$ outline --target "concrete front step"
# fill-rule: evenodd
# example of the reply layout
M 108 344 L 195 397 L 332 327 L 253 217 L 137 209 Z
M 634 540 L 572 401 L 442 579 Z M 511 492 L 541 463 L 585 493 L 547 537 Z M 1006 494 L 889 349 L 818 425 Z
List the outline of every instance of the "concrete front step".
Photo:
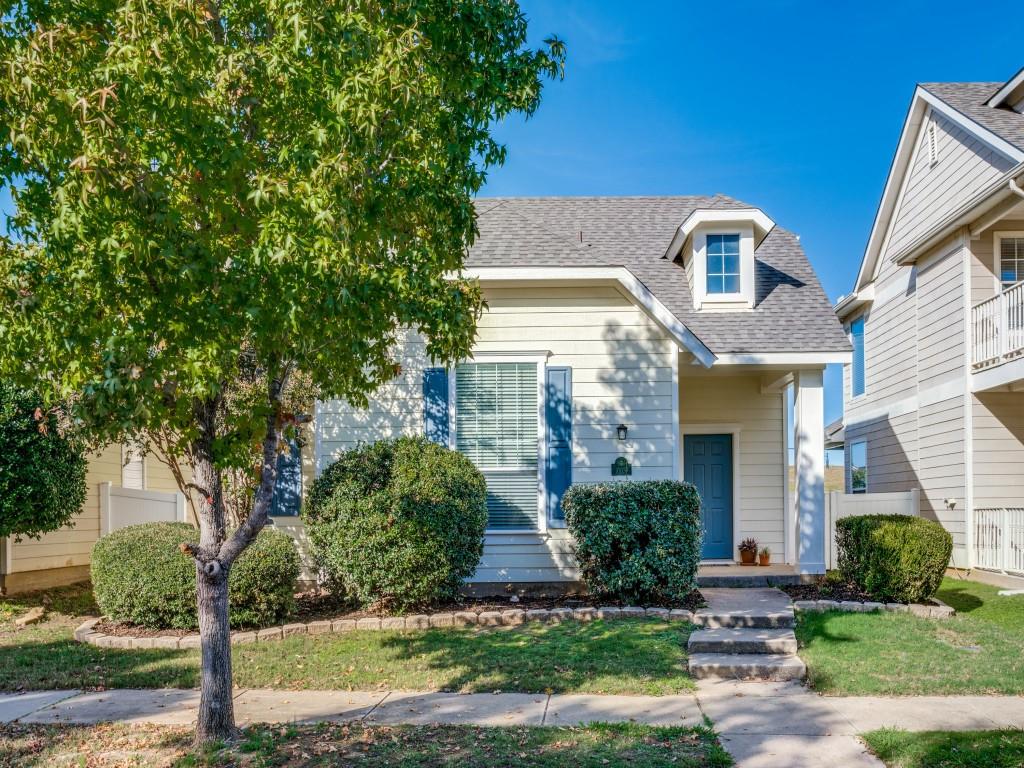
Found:
M 710 629 L 721 628 L 758 628 L 762 629 L 779 628 L 791 628 L 795 626 L 795 618 L 792 610 L 772 611 L 759 612 L 753 611 L 741 613 L 735 612 L 716 612 L 710 609 L 702 609 L 694 614 L 693 624 Z
M 787 628 L 714 628 L 694 631 L 688 639 L 688 653 L 751 654 L 778 654 L 789 655 L 797 653 L 798 646 L 794 630 Z
M 806 675 L 805 663 L 797 656 L 781 654 L 692 653 L 689 657 L 689 672 L 693 678 L 722 678 L 779 681 L 800 680 Z

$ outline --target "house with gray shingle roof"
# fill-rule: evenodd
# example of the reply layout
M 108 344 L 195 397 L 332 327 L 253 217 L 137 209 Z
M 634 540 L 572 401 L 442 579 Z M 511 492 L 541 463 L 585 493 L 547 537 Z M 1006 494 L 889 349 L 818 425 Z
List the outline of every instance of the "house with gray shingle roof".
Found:
M 1024 576 L 1024 68 L 1007 82 L 923 83 L 915 90 L 853 291 L 834 307 L 854 342 L 854 356 L 844 375 L 844 430 L 848 493 L 920 490 L 920 514 L 941 521 L 954 538 L 953 563 L 960 567 L 992 569 Z
M 707 563 L 734 563 L 740 539 L 754 536 L 788 572 L 818 573 L 824 570 L 824 440 L 822 376 L 825 364 L 849 361 L 851 347 L 797 238 L 754 205 L 720 195 L 676 197 L 483 198 L 476 201 L 479 235 L 466 256 L 464 274 L 480 281 L 487 302 L 472 357 L 444 370 L 424 357 L 422 340 L 410 332 L 401 342 L 402 373 L 360 410 L 338 400 L 317 404 L 315 453 L 318 470 L 355 443 L 406 434 L 424 434 L 470 456 L 487 479 L 489 520 L 483 558 L 472 580 L 478 589 L 575 581 L 579 576 L 559 500 L 570 484 L 649 479 L 685 479 L 695 483 L 703 499 L 704 557 Z M 796 488 L 788 482 L 788 442 L 796 444 Z M 791 420 L 786 397 L 795 390 L 795 418 Z

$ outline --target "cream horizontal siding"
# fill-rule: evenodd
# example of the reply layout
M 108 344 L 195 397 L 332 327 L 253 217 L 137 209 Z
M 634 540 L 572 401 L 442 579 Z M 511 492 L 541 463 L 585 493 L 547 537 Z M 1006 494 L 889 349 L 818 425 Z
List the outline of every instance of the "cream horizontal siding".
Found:
M 683 376 L 680 381 L 680 409 L 681 431 L 685 434 L 687 425 L 739 425 L 740 431 L 738 437 L 739 461 L 734 470 L 739 474 L 739 530 L 734 532 L 734 539 L 753 535 L 762 546 L 770 547 L 780 562 L 784 552 L 785 472 L 783 461 L 783 397 L 782 393 L 762 394 L 759 376 L 709 376 Z
M 484 286 L 488 307 L 479 323 L 475 351 L 497 353 L 548 351 L 547 365 L 572 367 L 573 397 L 573 482 L 610 481 L 612 461 L 624 454 L 633 465 L 632 479 L 672 478 L 676 446 L 673 425 L 673 364 L 677 349 L 664 332 L 614 286 Z M 403 374 L 373 395 L 368 409 L 356 410 L 339 400 L 318 404 L 316 423 L 319 466 L 321 470 L 342 451 L 362 441 L 423 433 L 422 374 L 426 364 L 422 340 L 411 334 L 400 345 Z M 472 582 L 547 582 L 575 580 L 578 575 L 571 555 L 573 543 L 563 529 L 533 534 L 487 534 L 484 556 Z M 629 425 L 629 441 L 617 441 L 616 428 L 621 422 Z
M 980 233 L 978 237 L 971 240 L 971 304 L 976 304 L 998 294 L 998 282 L 995 269 L 994 240 L 996 232 L 1024 232 L 1024 219 L 1011 219 L 998 222 Z
M 1024 507 L 1024 392 L 986 392 L 975 394 L 972 399 L 974 508 L 984 508 L 1009 506 Z
M 917 281 L 917 329 L 908 329 L 915 333 L 918 340 L 918 386 L 921 390 L 950 382 L 964 379 L 966 359 L 965 292 L 963 265 L 965 254 L 961 247 L 945 250 L 919 270 Z
M 89 458 L 86 481 L 86 499 L 82 509 L 72 520 L 70 524 L 37 539 L 24 539 L 12 542 L 10 572 L 15 573 L 55 569 L 89 565 L 92 546 L 99 536 L 99 483 L 108 482 L 120 486 L 122 478 L 121 445 L 112 445 Z
M 927 144 L 928 117 L 924 120 L 917 140 L 915 154 L 902 191 L 899 206 L 894 216 L 885 256 L 899 253 L 942 221 L 947 216 L 1012 167 L 1014 163 L 942 116 L 932 112 L 935 118 L 938 153 L 938 161 L 931 166 Z
M 919 486 L 915 467 L 917 451 L 917 413 L 913 412 L 902 416 L 879 418 L 848 425 L 845 431 L 846 465 L 847 469 L 846 488 L 848 493 L 852 492 L 849 475 L 850 453 L 853 443 L 867 442 L 867 491 L 872 493 L 905 491 Z
M 921 493 L 921 514 L 941 522 L 954 538 L 954 564 L 966 566 L 966 500 L 964 399 L 961 395 L 947 400 L 922 405 L 918 413 L 918 476 Z M 956 500 L 953 509 L 947 509 L 945 499 Z

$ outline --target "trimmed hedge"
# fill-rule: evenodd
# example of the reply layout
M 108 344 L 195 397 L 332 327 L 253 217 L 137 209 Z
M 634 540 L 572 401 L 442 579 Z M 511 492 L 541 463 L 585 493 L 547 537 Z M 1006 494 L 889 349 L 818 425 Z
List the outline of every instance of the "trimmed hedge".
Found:
M 929 598 L 938 590 L 952 553 L 952 536 L 937 522 L 912 516 L 894 515 L 868 515 L 842 518 L 836 522 L 836 536 L 838 551 L 838 567 L 842 575 L 877 600 L 888 602 L 920 602 Z
M 198 531 L 188 523 L 149 523 L 120 529 L 98 540 L 92 550 L 91 576 L 96 602 L 103 613 L 115 620 L 151 628 L 194 629 L 198 628 L 195 561 L 180 551 L 180 544 L 197 541 Z M 299 557 L 292 539 L 281 531 L 268 528 L 263 530 L 234 563 L 229 574 L 230 625 L 234 628 L 264 627 L 280 622 L 293 611 L 295 584 L 300 571 Z
M 487 520 L 486 485 L 483 476 L 465 456 L 419 437 L 406 437 L 369 444 L 346 452 L 322 473 L 311 488 L 302 512 L 313 557 L 333 590 L 364 606 L 375 605 L 398 611 L 455 598 L 463 581 L 474 573 L 483 552 L 483 538 Z
M 36 537 L 65 525 L 80 511 L 85 500 L 87 461 L 80 447 L 60 433 L 56 417 L 51 413 L 45 414 L 40 410 L 42 403 L 37 395 L 5 383 L 0 383 L 0 538 L 11 536 L 25 536 Z
M 572 486 L 563 497 L 562 504 L 568 526 L 576 544 L 576 554 L 584 582 L 592 593 L 631 602 L 648 603 L 677 602 L 696 588 L 696 575 L 701 553 L 702 535 L 699 494 L 691 483 L 664 480 L 605 483 Z

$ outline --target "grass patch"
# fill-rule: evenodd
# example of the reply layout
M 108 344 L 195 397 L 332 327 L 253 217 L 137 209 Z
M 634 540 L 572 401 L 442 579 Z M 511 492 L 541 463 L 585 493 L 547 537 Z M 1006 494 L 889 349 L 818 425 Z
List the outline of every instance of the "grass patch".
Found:
M 998 597 L 998 588 L 974 582 L 946 578 L 937 596 L 957 609 L 957 616 L 948 620 L 921 619 L 907 614 L 879 613 L 868 614 L 833 612 L 800 614 L 796 632 L 812 686 L 823 693 L 839 695 L 1024 694 L 1024 596 Z
M 1024 731 L 1008 730 L 973 732 L 909 732 L 898 730 L 884 729 L 868 733 L 862 736 L 873 752 L 891 768 L 1018 768 L 1024 764 Z
M 369 690 L 388 688 L 410 690 L 561 692 L 664 695 L 694 688 L 686 670 L 685 644 L 692 627 L 685 623 L 638 619 L 618 619 L 610 621 L 568 622 L 558 625 L 529 624 L 504 628 L 458 628 L 403 632 L 376 631 L 314 636 L 294 636 L 282 640 L 234 647 L 235 684 L 244 687 Z M 102 649 L 74 642 L 72 633 L 86 599 L 79 591 L 50 598 L 51 611 L 44 622 L 17 631 L 9 621 L 0 625 L 0 690 L 111 687 L 198 687 L 199 651 Z M 57 611 L 57 605 L 73 613 Z
M 124 765 L 223 768 L 230 766 L 287 766 L 291 768 L 344 765 L 496 767 L 500 766 L 618 768 L 625 766 L 711 768 L 732 764 L 709 728 L 657 728 L 632 724 L 598 725 L 576 728 L 531 727 L 487 728 L 466 726 L 370 727 L 354 724 L 324 724 L 309 726 L 260 726 L 244 729 L 236 743 L 195 754 L 190 745 L 192 731 L 151 726 L 38 727 L 0 726 L 0 765 L 19 767 L 46 765 L 87 765 L 99 768 Z

